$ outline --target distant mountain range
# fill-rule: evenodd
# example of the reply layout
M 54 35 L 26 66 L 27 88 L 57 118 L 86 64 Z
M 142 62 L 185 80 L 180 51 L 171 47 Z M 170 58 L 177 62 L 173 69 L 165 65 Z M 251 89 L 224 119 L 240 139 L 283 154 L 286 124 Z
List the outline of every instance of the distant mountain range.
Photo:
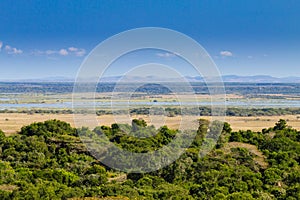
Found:
M 224 82 L 241 82 L 260 83 L 300 83 L 300 77 L 294 77 L 294 76 L 278 78 L 278 77 L 269 76 L 265 75 L 247 76 L 228 75 L 222 77 Z
M 222 78 L 224 82 L 232 82 L 251 83 L 300 83 L 300 77 L 294 77 L 292 76 L 288 77 L 284 77 L 280 78 L 266 75 L 245 76 L 231 75 L 223 75 Z M 203 77 L 186 77 L 187 80 L 191 82 L 203 81 L 204 80 Z
M 223 75 L 222 78 L 224 82 L 230 82 L 253 83 L 300 83 L 300 77 L 291 76 L 289 77 L 284 77 L 280 78 L 266 75 L 244 76 L 234 75 Z M 112 76 L 110 77 L 105 77 L 101 78 L 101 82 L 116 82 L 120 80 L 127 82 L 144 82 L 155 81 L 159 82 L 163 81 L 168 82 L 175 82 L 179 80 L 175 78 L 168 78 L 149 76 L 144 77 L 134 76 L 127 76 L 123 79 L 122 76 Z M 0 80 L 2 82 L 72 82 L 75 80 L 71 78 L 61 77 L 46 77 L 48 78 L 34 79 L 30 79 L 8 80 Z M 190 82 L 204 82 L 204 78 L 199 76 L 191 77 L 193 76 L 185 76 L 184 79 Z M 90 80 L 94 80 L 98 79 L 92 78 Z

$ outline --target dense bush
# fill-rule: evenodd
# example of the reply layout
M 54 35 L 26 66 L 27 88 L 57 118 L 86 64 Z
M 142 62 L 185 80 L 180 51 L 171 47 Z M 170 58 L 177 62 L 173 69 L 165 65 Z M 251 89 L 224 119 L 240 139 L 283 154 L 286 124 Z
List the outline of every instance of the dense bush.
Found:
M 153 172 L 141 174 L 125 174 L 104 166 L 92 156 L 78 137 L 92 139 L 105 135 L 112 142 L 121 148 L 134 152 L 144 152 L 153 151 L 171 142 L 181 132 L 169 129 L 165 126 L 158 129 L 152 126 L 148 126 L 143 119 L 132 120 L 132 125 L 114 124 L 110 127 L 106 126 L 96 127 L 93 131 L 86 128 L 75 129 L 65 122 L 55 120 L 51 120 L 41 123 L 36 123 L 23 127 L 19 133 L 11 136 L 6 136 L 0 130 L 0 199 L 66 199 L 74 197 L 101 197 L 114 196 L 120 199 L 127 197 L 131 199 L 300 199 L 300 189 L 300 145 L 299 141 L 300 132 L 289 127 L 284 120 L 280 120 L 275 126 L 261 132 L 245 131 L 233 132 L 228 123 L 213 122 L 210 128 L 208 120 L 199 120 L 199 126 L 192 144 L 179 159 L 168 166 Z M 214 136 L 213 131 L 222 124 L 223 129 L 214 149 L 206 154 L 200 154 L 204 144 L 208 144 Z M 180 140 L 178 144 L 184 146 L 184 140 Z

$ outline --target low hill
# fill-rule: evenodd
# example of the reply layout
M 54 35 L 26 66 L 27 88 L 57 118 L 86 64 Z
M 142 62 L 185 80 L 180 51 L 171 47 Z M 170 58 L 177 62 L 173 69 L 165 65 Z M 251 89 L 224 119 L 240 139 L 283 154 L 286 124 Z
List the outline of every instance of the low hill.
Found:
M 233 132 L 229 124 L 224 123 L 221 135 L 212 151 L 200 157 L 203 146 L 211 145 L 211 139 L 206 137 L 214 128 L 208 126 L 209 122 L 203 119 L 199 120 L 199 128 L 193 142 L 180 157 L 180 158 L 168 166 L 148 173 L 122 173 L 102 164 L 85 148 L 91 143 L 81 143 L 85 136 L 93 140 L 104 133 L 111 142 L 119 147 L 130 151 L 143 153 L 155 150 L 169 143 L 180 132 L 163 127 L 157 129 L 147 125 L 143 119 L 135 119 L 131 125 L 112 124 L 111 126 L 103 126 L 90 130 L 86 128 L 75 129 L 68 124 L 58 120 L 49 120 L 44 122 L 36 123 L 23 127 L 19 133 L 7 136 L 0 130 L 0 199 L 156 199 L 300 199 L 300 132 L 288 126 L 285 120 L 279 120 L 274 127 L 257 132 L 249 131 L 241 131 Z M 219 126 L 220 122 L 213 122 L 213 126 Z M 117 156 L 112 158 L 118 163 Z M 123 130 L 128 130 L 127 135 Z

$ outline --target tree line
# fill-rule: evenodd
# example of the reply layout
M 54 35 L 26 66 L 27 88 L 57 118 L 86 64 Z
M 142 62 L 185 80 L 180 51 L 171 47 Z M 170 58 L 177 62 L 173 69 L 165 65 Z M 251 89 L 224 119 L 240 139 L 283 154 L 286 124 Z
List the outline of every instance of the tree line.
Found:
M 204 106 L 205 107 L 193 107 L 189 108 L 171 107 L 165 107 L 167 108 L 159 107 L 152 107 L 154 108 L 147 107 L 133 108 L 129 110 L 129 113 L 133 115 L 163 115 L 167 116 L 172 117 L 186 113 L 190 115 L 201 116 L 212 116 L 211 109 L 212 108 Z M 300 115 L 300 108 L 253 108 L 231 107 L 227 107 L 225 112 L 226 116 L 239 116 L 243 117 L 260 116 L 271 116 L 292 115 Z M 36 114 L 74 114 L 78 113 L 83 114 L 88 114 L 88 110 L 80 109 L 75 111 L 71 109 L 25 109 L 13 110 L 5 109 L 0 111 L 0 113 L 13 113 Z M 120 114 L 128 114 L 128 110 L 114 110 L 114 112 L 108 109 L 106 110 L 103 109 L 99 110 L 96 109 L 96 113 L 95 114 L 99 116 L 103 115 Z

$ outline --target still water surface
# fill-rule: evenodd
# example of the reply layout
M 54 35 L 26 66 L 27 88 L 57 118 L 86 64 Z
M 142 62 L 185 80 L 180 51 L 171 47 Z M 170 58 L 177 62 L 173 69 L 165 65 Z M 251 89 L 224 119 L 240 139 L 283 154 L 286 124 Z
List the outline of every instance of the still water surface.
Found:
M 232 100 L 226 101 L 226 106 L 231 107 L 254 108 L 300 108 L 300 100 L 290 100 L 282 99 L 284 100 L 272 99 L 262 100 L 242 100 L 244 101 Z M 111 103 L 111 102 L 106 101 L 104 102 L 96 102 L 95 105 L 96 108 L 109 108 L 111 105 L 119 107 L 134 106 L 181 106 L 179 105 L 188 106 L 204 106 L 219 105 L 223 105 L 225 102 L 212 102 L 208 101 L 194 102 L 167 102 L 163 101 L 153 102 L 138 102 L 134 101 L 130 102 L 115 102 Z M 54 109 L 56 108 L 61 109 L 63 108 L 68 109 L 72 109 L 72 102 L 64 102 L 62 103 L 23 103 L 19 104 L 11 103 L 0 103 L 0 110 L 9 109 L 15 109 L 24 108 L 28 109 L 35 108 L 50 108 Z M 77 107 L 89 107 L 93 105 L 91 102 L 87 103 L 86 102 L 75 103 Z

